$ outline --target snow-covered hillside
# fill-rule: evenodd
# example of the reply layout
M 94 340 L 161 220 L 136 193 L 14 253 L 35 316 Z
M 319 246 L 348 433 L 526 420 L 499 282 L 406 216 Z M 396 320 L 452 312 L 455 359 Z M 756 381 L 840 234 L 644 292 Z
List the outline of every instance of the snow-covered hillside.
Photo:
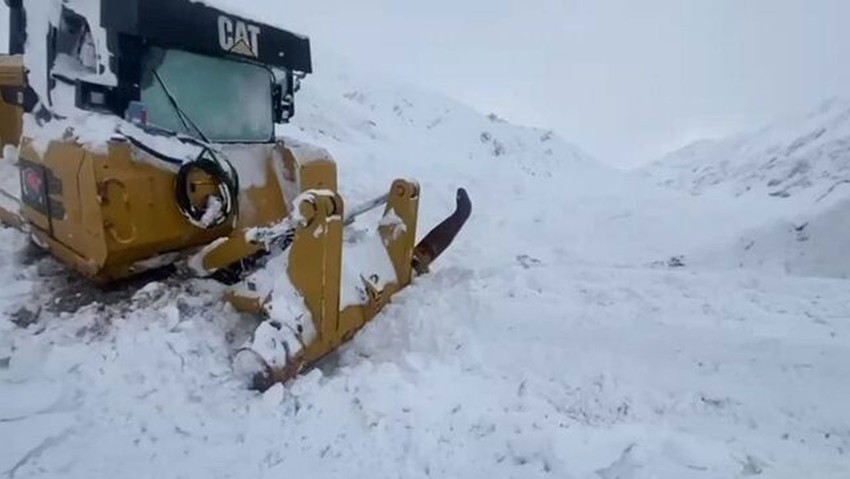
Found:
M 703 261 L 714 264 L 756 266 L 798 274 L 837 277 L 850 277 L 850 257 L 845 253 L 850 231 L 850 220 L 846 213 L 850 207 L 850 102 L 834 98 L 808 114 L 782 121 L 754 133 L 741 134 L 724 140 L 701 141 L 675 152 L 641 172 L 658 184 L 684 190 L 720 201 L 734 198 L 738 207 L 750 210 L 750 224 L 737 239 L 706 254 Z
M 833 99 L 823 103 L 819 108 L 805 115 L 788 119 L 753 133 L 748 133 L 721 140 L 708 140 L 697 142 L 673 153 L 646 169 L 659 183 L 686 189 L 697 194 L 716 189 L 725 190 L 736 196 L 749 195 L 781 197 L 804 196 L 808 200 L 822 201 L 850 183 L 850 102 L 840 99 Z
M 252 322 L 233 313 L 217 298 L 223 287 L 211 281 L 168 279 L 107 294 L 85 288 L 51 259 L 35 254 L 19 232 L 0 230 L 0 278 L 7 285 L 0 293 L 0 471 L 10 477 L 257 477 L 545 477 L 597 479 L 779 477 L 846 478 L 850 472 L 850 417 L 845 410 L 850 391 L 850 304 L 845 281 L 766 274 L 754 270 L 709 271 L 672 257 L 735 240 L 754 214 L 731 199 L 717 201 L 665 189 L 602 166 L 550 132 L 524 128 L 476 112 L 443 97 L 356 73 L 353 66 L 319 51 L 325 60 L 299 93 L 297 120 L 280 133 L 326 146 L 338 160 L 341 190 L 350 205 L 384 191 L 395 176 L 414 177 L 422 183 L 421 226 L 429 229 L 453 207 L 455 187 L 467 186 L 474 203 L 473 218 L 430 275 L 418 279 L 328 365 L 261 395 L 246 390 L 232 375 L 229 357 Z

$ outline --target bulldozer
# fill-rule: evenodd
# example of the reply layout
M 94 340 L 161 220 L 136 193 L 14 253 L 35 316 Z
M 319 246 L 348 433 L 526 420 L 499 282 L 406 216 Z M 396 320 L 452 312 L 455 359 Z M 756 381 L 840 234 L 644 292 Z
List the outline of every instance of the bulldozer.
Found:
M 385 194 L 348 209 L 338 191 L 336 163 L 325 149 L 277 135 L 275 126 L 289 122 L 295 114 L 295 95 L 313 67 L 308 37 L 193 0 L 4 0 L 9 10 L 9 55 L 0 55 L 0 221 L 20 230 L 67 267 L 103 287 L 162 268 L 227 282 L 226 300 L 237 310 L 259 318 L 253 337 L 234 353 L 234 368 L 260 390 L 293 378 L 348 341 L 416 276 L 428 273 L 430 264 L 451 244 L 471 214 L 471 202 L 464 188 L 457 191 L 455 211 L 416 242 L 420 186 L 413 180 L 396 179 Z M 344 229 L 364 213 L 383 207 L 383 214 L 372 234 L 352 244 L 344 240 Z

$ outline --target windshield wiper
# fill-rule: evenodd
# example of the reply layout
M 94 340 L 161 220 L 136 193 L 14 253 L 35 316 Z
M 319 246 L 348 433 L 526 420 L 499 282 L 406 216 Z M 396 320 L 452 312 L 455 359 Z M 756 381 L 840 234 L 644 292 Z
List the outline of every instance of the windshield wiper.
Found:
M 184 127 L 188 132 L 191 129 L 195 130 L 203 141 L 208 144 L 210 143 L 209 139 L 191 118 L 180 106 L 178 102 L 168 88 L 158 72 L 154 68 L 153 75 L 163 90 L 170 103 Z

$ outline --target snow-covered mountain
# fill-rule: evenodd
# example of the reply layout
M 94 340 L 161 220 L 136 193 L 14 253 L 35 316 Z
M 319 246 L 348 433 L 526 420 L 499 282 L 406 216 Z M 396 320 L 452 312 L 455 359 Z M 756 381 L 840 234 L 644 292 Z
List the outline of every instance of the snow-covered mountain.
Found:
M 805 115 L 788 119 L 752 133 L 741 134 L 727 139 L 699 141 L 673 153 L 645 170 L 659 183 L 686 189 L 697 194 L 713 190 L 725 190 L 737 196 L 748 195 L 766 195 L 782 198 L 805 196 L 810 200 L 820 201 L 850 184 L 850 100 L 833 99 L 823 103 L 819 108 Z
M 219 299 L 223 287 L 213 281 L 168 279 L 110 293 L 88 289 L 51 259 L 33 253 L 24 236 L 6 228 L 0 234 L 0 352 L 0 473 L 10 477 L 269 477 L 547 477 L 597 479 L 780 477 L 847 478 L 850 425 L 846 410 L 850 328 L 846 281 L 768 274 L 750 270 L 709 270 L 678 255 L 733 243 L 761 214 L 748 199 L 696 196 L 656 185 L 602 166 L 554 133 L 516 126 L 443 97 L 367 74 L 324 51 L 322 63 L 297 96 L 297 119 L 280 133 L 326 147 L 337 159 L 342 193 L 349 205 L 383 192 L 396 176 L 416 178 L 422 186 L 421 228 L 430 228 L 453 207 L 455 187 L 467 186 L 474 204 L 471 221 L 428 276 L 420 277 L 330 362 L 288 384 L 259 394 L 246 390 L 231 372 L 230 358 L 252 320 L 237 315 Z
M 745 133 L 726 139 L 697 142 L 644 169 L 641 173 L 657 183 L 717 199 L 735 198 L 738 207 L 750 211 L 750 224 L 737 239 L 708 253 L 703 260 L 714 264 L 763 267 L 804 275 L 847 277 L 850 273 L 850 257 L 845 253 L 850 235 L 850 222 L 847 212 L 850 207 L 850 102 L 834 98 L 808 114 L 782 121 L 752 133 Z
M 329 52 L 320 52 L 324 59 L 315 75 L 308 78 L 298 97 L 296 122 L 281 129 L 283 134 L 323 146 L 329 150 L 339 165 L 340 186 L 349 203 L 361 200 L 386 188 L 398 176 L 416 178 L 423 185 L 423 201 L 433 200 L 438 205 L 452 205 L 454 200 L 454 187 L 467 186 L 480 206 L 486 207 L 491 199 L 504 204 L 516 198 L 525 201 L 521 193 L 531 184 L 540 190 L 562 184 L 581 185 L 586 177 L 599 178 L 613 174 L 613 170 L 598 163 L 576 146 L 565 141 L 551 131 L 515 126 L 492 114 L 484 115 L 463 104 L 440 95 L 366 74 Z M 490 186 L 507 182 L 513 186 L 501 191 Z M 434 218 L 446 213 L 437 209 Z M 424 214 L 431 208 L 423 206 Z M 482 166 L 488 174 L 482 175 Z

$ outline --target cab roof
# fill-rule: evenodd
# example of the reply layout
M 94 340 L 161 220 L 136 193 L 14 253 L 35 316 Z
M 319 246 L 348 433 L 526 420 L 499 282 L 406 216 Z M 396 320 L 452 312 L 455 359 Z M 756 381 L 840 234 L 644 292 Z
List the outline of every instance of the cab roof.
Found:
M 243 17 L 191 0 L 102 0 L 101 25 L 110 34 L 122 34 L 141 38 L 151 43 L 165 47 L 189 50 L 208 55 L 237 57 L 276 67 L 307 73 L 312 73 L 310 41 L 307 37 Z

